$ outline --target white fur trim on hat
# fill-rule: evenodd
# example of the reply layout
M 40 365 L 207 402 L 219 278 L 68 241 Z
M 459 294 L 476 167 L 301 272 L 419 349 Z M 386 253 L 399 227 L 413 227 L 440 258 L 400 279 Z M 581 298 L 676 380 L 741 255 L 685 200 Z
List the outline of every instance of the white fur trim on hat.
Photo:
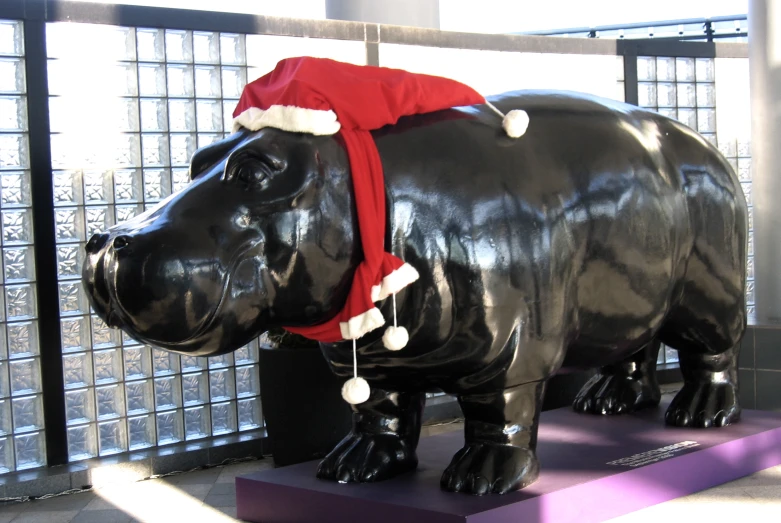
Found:
M 317 110 L 292 106 L 272 105 L 266 110 L 250 107 L 233 119 L 233 133 L 243 127 L 253 132 L 265 127 L 271 127 L 286 131 L 307 133 L 317 135 L 331 135 L 337 133 L 341 127 L 333 110 Z
M 351 318 L 346 322 L 339 322 L 341 334 L 344 339 L 356 339 L 361 337 L 368 332 L 378 328 L 385 324 L 385 320 L 378 308 L 375 307 L 367 311 Z
M 372 299 L 374 302 L 382 300 L 393 294 L 397 293 L 402 289 L 415 281 L 419 278 L 419 274 L 416 269 L 407 263 L 404 263 L 403 265 L 384 277 L 379 290 L 375 293 L 376 285 L 372 289 Z

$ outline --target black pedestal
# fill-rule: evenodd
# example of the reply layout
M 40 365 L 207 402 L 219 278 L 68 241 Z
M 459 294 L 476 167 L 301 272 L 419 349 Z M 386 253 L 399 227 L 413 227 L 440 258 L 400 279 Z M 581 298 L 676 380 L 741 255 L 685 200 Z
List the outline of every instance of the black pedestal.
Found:
M 331 372 L 319 348 L 273 348 L 259 351 L 261 402 L 275 465 L 282 466 L 300 463 L 321 458 L 333 449 L 350 430 L 352 421 L 352 412 L 349 406 L 341 397 L 342 380 Z

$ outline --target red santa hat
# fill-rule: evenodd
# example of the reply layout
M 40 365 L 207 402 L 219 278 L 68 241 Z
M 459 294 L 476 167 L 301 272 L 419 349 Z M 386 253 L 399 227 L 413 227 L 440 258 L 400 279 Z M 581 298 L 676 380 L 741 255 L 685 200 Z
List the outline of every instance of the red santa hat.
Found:
M 394 300 L 394 326 L 387 329 L 383 339 L 385 346 L 392 351 L 402 349 L 409 339 L 405 328 L 396 326 L 395 294 L 420 277 L 415 269 L 396 256 L 384 250 L 385 227 L 385 189 L 381 162 L 370 131 L 397 122 L 400 117 L 467 105 L 486 104 L 503 118 L 502 125 L 509 136 L 518 137 L 524 133 L 529 119 L 524 111 L 513 110 L 506 117 L 470 87 L 450 79 L 373 66 L 361 66 L 314 57 L 298 57 L 281 60 L 272 72 L 246 85 L 234 113 L 233 131 L 242 127 L 254 131 L 268 126 L 286 131 L 326 135 L 341 134 L 348 154 L 364 259 L 357 268 L 344 308 L 332 319 L 320 325 L 305 327 L 285 327 L 289 331 L 323 342 L 335 342 L 348 339 L 354 340 L 384 325 L 385 319 L 374 303 L 391 296 Z M 361 403 L 369 397 L 368 383 L 357 377 L 357 368 L 355 377 L 344 386 L 343 394 L 350 403 Z

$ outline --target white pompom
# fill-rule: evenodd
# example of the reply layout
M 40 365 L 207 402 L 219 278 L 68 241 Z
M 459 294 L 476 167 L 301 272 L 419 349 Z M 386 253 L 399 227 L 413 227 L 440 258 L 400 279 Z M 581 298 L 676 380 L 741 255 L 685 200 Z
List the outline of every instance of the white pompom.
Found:
M 517 138 L 523 135 L 527 130 L 529 123 L 529 118 L 527 113 L 522 110 L 511 110 L 503 119 L 503 127 L 509 137 L 513 138 Z
M 389 326 L 386 330 L 382 338 L 384 345 L 388 350 L 395 351 L 400 350 L 406 346 L 409 340 L 409 335 L 407 329 L 404 327 Z
M 370 397 L 370 389 L 369 385 L 365 379 L 358 377 L 354 377 L 349 380 L 343 385 L 342 392 L 342 396 L 345 401 L 353 405 L 359 404 L 365 402 Z

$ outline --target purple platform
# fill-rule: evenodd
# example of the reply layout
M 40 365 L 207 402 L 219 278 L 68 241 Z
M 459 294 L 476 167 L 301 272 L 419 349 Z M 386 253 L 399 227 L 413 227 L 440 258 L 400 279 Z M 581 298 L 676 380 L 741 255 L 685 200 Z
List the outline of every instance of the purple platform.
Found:
M 702 430 L 670 428 L 663 425 L 664 406 L 638 415 L 604 417 L 578 414 L 567 408 L 542 413 L 538 449 L 542 469 L 541 478 L 527 489 L 502 496 L 494 495 L 479 497 L 443 492 L 439 486 L 440 475 L 463 442 L 462 434 L 457 432 L 422 438 L 418 452 L 420 463 L 416 472 L 375 484 L 340 484 L 315 479 L 316 461 L 256 473 L 236 478 L 238 517 L 246 521 L 268 523 L 294 522 L 453 523 L 457 522 L 482 523 L 581 523 L 598 522 L 717 485 L 781 463 L 781 413 L 744 411 L 742 422 L 726 428 Z

